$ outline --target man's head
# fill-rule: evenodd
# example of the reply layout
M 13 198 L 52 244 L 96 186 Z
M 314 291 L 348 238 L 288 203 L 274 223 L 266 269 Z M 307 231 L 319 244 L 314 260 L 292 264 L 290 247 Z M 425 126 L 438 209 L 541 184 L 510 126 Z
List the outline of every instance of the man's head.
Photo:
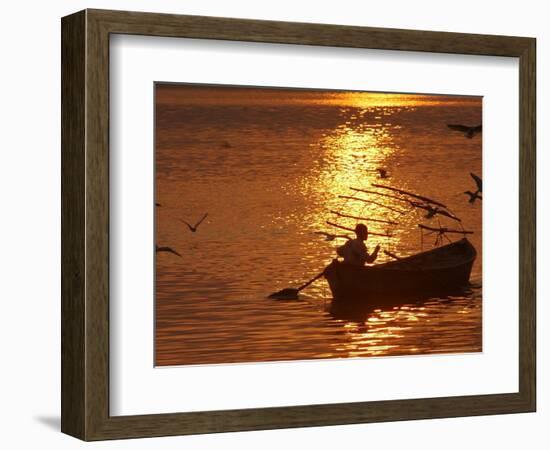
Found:
M 357 224 L 355 228 L 355 232 L 358 239 L 365 241 L 368 239 L 368 229 L 366 225 L 362 224 Z

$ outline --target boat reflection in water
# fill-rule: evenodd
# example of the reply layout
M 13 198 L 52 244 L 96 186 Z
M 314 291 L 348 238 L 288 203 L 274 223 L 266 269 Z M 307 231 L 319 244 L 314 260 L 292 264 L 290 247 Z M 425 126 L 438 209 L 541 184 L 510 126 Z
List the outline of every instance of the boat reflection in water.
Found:
M 446 294 L 441 293 L 437 296 L 435 292 L 431 295 L 427 293 L 416 294 L 405 294 L 401 295 L 383 294 L 371 295 L 368 301 L 351 302 L 346 300 L 342 300 L 332 299 L 326 310 L 333 318 L 347 320 L 360 323 L 367 322 L 369 317 L 374 316 L 383 311 L 402 310 L 409 310 L 414 307 L 422 307 L 428 302 L 436 300 L 441 304 L 453 302 L 456 299 L 465 299 L 471 296 L 473 292 L 467 285 L 465 287 L 446 290 Z
M 468 315 L 475 315 L 476 307 L 475 297 L 479 294 L 478 288 L 465 288 L 455 290 L 446 296 L 432 297 L 425 295 L 395 297 L 373 297 L 369 303 L 352 304 L 345 302 L 332 301 L 327 311 L 332 320 L 338 321 L 346 332 L 346 345 L 335 345 L 333 349 L 339 357 L 392 356 L 433 353 L 470 352 L 481 350 L 481 344 L 477 337 L 480 327 L 474 320 L 468 321 Z M 466 322 L 462 323 L 450 319 L 454 314 L 463 315 Z M 467 331 L 460 342 L 452 336 L 460 330 Z

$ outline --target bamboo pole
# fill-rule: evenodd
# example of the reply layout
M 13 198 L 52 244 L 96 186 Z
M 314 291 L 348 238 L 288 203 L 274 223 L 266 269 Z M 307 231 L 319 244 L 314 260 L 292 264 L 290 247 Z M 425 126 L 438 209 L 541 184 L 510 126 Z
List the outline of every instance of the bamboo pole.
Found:
M 362 202 L 374 204 L 381 207 L 386 208 L 390 210 L 400 214 L 404 214 L 406 211 L 399 210 L 383 204 L 374 201 L 351 196 L 339 195 L 339 199 L 340 198 L 355 200 L 362 201 Z
M 400 197 L 374 191 L 361 189 L 353 187 L 350 187 L 350 189 L 355 191 L 360 192 L 382 196 L 404 202 L 409 203 L 410 203 L 410 200 Z
M 399 189 L 389 186 L 382 185 L 373 183 L 372 186 L 383 189 L 386 189 L 406 195 L 422 200 L 426 202 L 440 206 L 444 208 L 448 208 L 447 207 L 446 205 L 442 203 L 427 197 L 407 191 Z
M 331 226 L 348 231 L 354 232 L 356 231 L 352 228 L 346 227 L 338 224 L 332 223 L 334 222 L 327 221 L 326 223 Z M 385 237 L 393 237 L 392 235 L 379 233 L 369 231 L 370 236 L 371 235 Z
M 422 229 L 428 230 L 433 232 L 446 233 L 467 234 L 474 234 L 474 232 L 472 231 L 460 230 L 451 229 L 444 227 L 436 228 L 428 226 L 422 224 L 418 224 L 418 227 Z
M 375 222 L 379 223 L 383 223 L 393 225 L 398 225 L 398 223 L 393 221 L 387 220 L 368 218 L 355 216 L 342 213 L 332 210 L 329 212 L 340 217 L 342 217 L 354 219 L 358 220 Z

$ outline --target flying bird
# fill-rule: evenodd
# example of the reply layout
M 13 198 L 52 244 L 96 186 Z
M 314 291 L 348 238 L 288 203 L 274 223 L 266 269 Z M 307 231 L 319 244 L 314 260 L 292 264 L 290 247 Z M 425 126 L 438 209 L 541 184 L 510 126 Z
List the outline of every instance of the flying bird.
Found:
M 470 175 L 475 182 L 478 189 L 474 192 L 468 191 L 466 191 L 463 193 L 469 196 L 469 203 L 474 203 L 476 199 L 482 200 L 482 196 L 480 194 L 482 191 L 482 179 L 478 176 L 473 173 L 470 173 Z
M 427 213 L 426 212 L 425 218 L 432 218 L 439 212 L 439 208 L 430 206 L 431 205 L 426 205 L 426 209 Z
M 344 235 L 340 235 L 323 232 L 319 231 L 316 231 L 313 233 L 318 234 L 324 236 L 326 241 L 332 241 L 338 237 L 349 239 L 349 237 Z
M 466 194 L 470 197 L 468 201 L 470 203 L 474 203 L 476 199 L 482 200 L 482 196 L 480 195 L 479 191 L 473 192 L 469 191 L 465 191 L 464 194 Z
M 470 175 L 474 180 L 476 184 L 477 188 L 477 192 L 482 192 L 482 179 L 478 176 L 473 173 L 470 173 Z
M 156 253 L 163 252 L 171 253 L 176 255 L 180 257 L 182 257 L 181 254 L 171 248 L 166 246 L 162 247 L 159 247 L 157 244 L 155 247 L 155 251 Z
M 481 124 L 477 126 L 469 126 L 458 124 L 447 124 L 448 128 L 455 131 L 459 131 L 463 133 L 466 138 L 472 139 L 476 134 L 481 133 L 482 129 L 482 125 Z
M 461 219 L 449 212 L 436 206 L 436 208 L 428 204 L 424 204 L 410 201 L 410 205 L 414 207 L 425 210 L 426 212 L 425 218 L 431 219 L 437 215 L 441 215 L 452 219 L 461 223 Z
M 198 227 L 204 220 L 208 215 L 208 213 L 205 213 L 203 217 L 194 225 L 192 225 L 185 221 L 180 219 L 181 221 L 182 222 L 186 224 L 190 231 L 194 233 L 197 231 Z

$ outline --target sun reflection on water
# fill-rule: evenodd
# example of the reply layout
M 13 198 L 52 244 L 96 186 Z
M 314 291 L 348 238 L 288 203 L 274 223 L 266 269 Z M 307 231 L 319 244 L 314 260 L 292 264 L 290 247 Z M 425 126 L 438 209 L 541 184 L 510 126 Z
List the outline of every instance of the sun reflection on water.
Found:
M 322 210 L 309 210 L 304 218 L 304 223 L 309 224 L 312 230 L 323 230 L 340 234 L 341 230 L 335 229 L 327 221 L 348 228 L 354 228 L 362 217 L 372 233 L 391 235 L 391 238 L 371 235 L 368 244 L 373 247 L 380 244 L 389 250 L 402 247 L 401 238 L 410 236 L 410 225 L 415 219 L 402 213 L 408 212 L 409 205 L 398 199 L 387 196 L 375 196 L 352 190 L 352 188 L 367 190 L 373 184 L 388 181 L 381 178 L 381 170 L 389 172 L 391 177 L 392 171 L 398 170 L 398 164 L 394 163 L 402 149 L 393 136 L 401 127 L 391 121 L 392 116 L 406 110 L 412 112 L 416 106 L 393 106 L 387 101 L 387 106 L 351 107 L 342 107 L 339 111 L 341 123 L 328 133 L 323 134 L 319 141 L 311 144 L 322 152 L 323 157 L 318 173 L 313 182 L 310 177 L 304 177 L 301 187 L 304 196 L 320 198 L 325 206 Z M 342 245 L 346 238 L 341 237 L 334 239 L 334 246 Z M 397 228 L 379 221 L 398 222 L 401 226 Z M 388 258 L 381 254 L 379 261 L 383 261 Z M 356 218 L 344 217 L 335 213 L 339 213 Z

